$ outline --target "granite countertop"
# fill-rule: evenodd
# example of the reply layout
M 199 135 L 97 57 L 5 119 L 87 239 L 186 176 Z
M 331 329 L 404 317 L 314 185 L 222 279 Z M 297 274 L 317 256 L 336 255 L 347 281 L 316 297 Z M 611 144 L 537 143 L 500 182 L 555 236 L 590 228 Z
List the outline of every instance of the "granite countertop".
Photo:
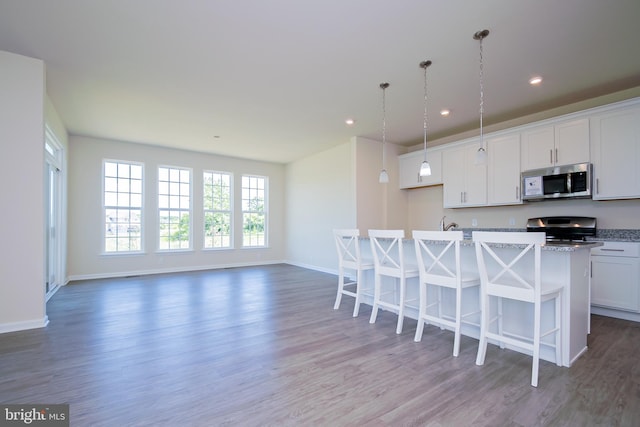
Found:
M 585 240 L 596 242 L 616 241 L 627 242 L 640 242 L 640 229 L 597 229 L 595 237 L 589 237 Z M 526 232 L 526 229 L 506 228 L 502 229 L 496 228 L 491 229 L 467 228 L 461 228 L 457 230 L 462 230 L 466 239 L 471 239 L 471 233 L 474 231 L 488 231 L 511 232 Z
M 585 249 L 589 250 L 595 247 L 603 246 L 605 243 L 598 241 L 594 241 L 592 242 L 586 242 L 572 243 L 570 242 L 564 243 L 543 244 L 541 248 L 543 251 L 566 252 L 573 252 L 579 250 Z M 524 248 L 526 245 L 518 244 L 505 244 L 491 243 L 490 246 L 498 248 Z M 461 246 L 473 246 L 474 242 L 470 239 L 466 239 L 461 242 Z
M 640 242 L 640 229 L 597 229 L 595 237 L 588 237 L 585 242 L 573 243 L 556 243 L 543 245 L 542 249 L 546 251 L 567 252 L 571 252 L 584 249 L 591 249 L 595 247 L 603 246 L 605 242 L 609 241 L 626 242 Z M 463 231 L 464 239 L 461 243 L 462 246 L 473 246 L 472 233 L 474 231 L 511 232 L 526 232 L 526 229 L 508 228 L 460 228 L 455 230 Z M 495 247 L 513 248 L 522 247 L 522 245 L 508 244 L 495 244 Z M 409 237 L 405 237 L 404 241 L 414 241 Z M 360 237 L 364 240 L 368 240 L 368 237 Z
M 542 250 L 546 251 L 563 252 L 572 252 L 584 249 L 590 249 L 604 245 L 603 241 L 588 241 L 590 242 L 564 243 L 542 244 Z M 498 248 L 523 248 L 526 246 L 522 244 L 506 244 L 492 243 L 491 246 Z M 461 247 L 470 247 L 475 246 L 470 234 L 468 237 L 465 233 L 465 238 L 461 242 Z M 413 239 L 409 237 L 405 237 L 402 241 L 406 244 L 413 244 Z M 360 241 L 370 241 L 369 237 L 361 237 Z M 434 244 L 444 244 L 444 241 L 430 241 Z
M 611 241 L 634 242 L 640 242 L 640 229 L 598 229 L 596 232 L 596 236 L 592 238 L 587 238 L 587 240 L 600 241 Z

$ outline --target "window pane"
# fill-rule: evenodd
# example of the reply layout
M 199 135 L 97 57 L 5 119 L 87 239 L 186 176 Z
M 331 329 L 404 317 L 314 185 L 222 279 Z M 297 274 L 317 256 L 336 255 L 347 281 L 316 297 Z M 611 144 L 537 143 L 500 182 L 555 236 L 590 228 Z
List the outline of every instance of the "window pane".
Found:
M 105 193 L 105 203 L 104 201 L 105 206 L 116 206 L 117 204 L 117 193 L 113 193 L 109 192 L 110 193 Z
M 127 178 L 119 178 L 118 181 L 118 191 L 121 192 L 129 192 L 130 190 L 130 184 L 129 186 L 130 180 Z
M 132 194 L 131 197 L 130 205 L 133 207 L 141 207 L 142 205 L 142 198 L 140 194 Z
M 130 174 L 130 165 L 125 163 L 118 163 L 118 176 L 121 177 L 125 178 L 129 178 Z
M 117 163 L 107 162 L 105 162 L 105 167 L 104 165 L 105 173 L 105 177 L 117 177 Z
M 139 165 L 131 165 L 131 178 L 138 180 L 142 180 L 142 167 Z
M 242 199 L 243 219 L 243 246 L 266 246 L 266 224 L 265 201 L 266 179 L 262 177 L 255 177 L 243 177 Z
M 117 178 L 105 177 L 104 183 L 104 187 L 105 191 L 110 191 L 114 192 L 118 190 L 117 183 Z
M 175 249 L 189 249 L 191 246 L 190 238 L 191 234 L 190 213 L 190 179 L 191 171 L 187 169 L 163 167 L 165 168 L 159 168 L 159 194 L 158 198 L 159 216 L 159 248 L 168 250 Z
M 231 248 L 231 234 L 232 227 L 231 222 L 232 215 L 231 210 L 231 174 L 222 172 L 203 172 L 204 194 L 204 198 L 203 202 L 204 212 L 204 248 Z
M 142 186 L 143 169 L 142 165 L 125 162 L 105 161 L 103 182 L 104 190 L 104 226 L 105 233 L 104 248 L 106 252 L 117 252 L 142 251 L 142 246 Z M 132 171 L 137 178 L 132 181 Z
M 168 181 L 168 176 L 169 170 L 166 168 L 164 168 L 160 167 L 158 171 L 158 177 L 159 181 Z

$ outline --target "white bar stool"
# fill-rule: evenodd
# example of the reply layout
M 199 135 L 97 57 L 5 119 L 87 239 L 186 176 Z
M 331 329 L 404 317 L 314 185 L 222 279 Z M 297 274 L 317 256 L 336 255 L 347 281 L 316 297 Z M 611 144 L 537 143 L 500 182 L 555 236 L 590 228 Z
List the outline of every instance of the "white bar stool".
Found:
M 405 306 L 407 302 L 406 297 L 406 280 L 418 276 L 418 271 L 416 266 L 405 264 L 402 241 L 404 237 L 404 230 L 368 230 L 373 255 L 375 276 L 374 299 L 370 323 L 375 323 L 379 307 L 388 309 L 398 314 L 396 333 L 402 333 Z M 382 294 L 381 289 L 382 276 L 394 278 L 395 283 L 393 291 Z M 383 299 L 384 294 L 394 293 L 394 302 Z M 394 291 L 399 286 L 399 292 Z
M 481 330 L 476 365 L 484 365 L 488 339 L 496 340 L 503 346 L 507 344 L 533 352 L 531 385 L 537 388 L 541 338 L 550 334 L 555 333 L 555 343 L 551 344 L 555 349 L 556 364 L 562 367 L 561 342 L 562 297 L 564 285 L 555 283 L 542 283 L 541 278 L 541 246 L 545 241 L 545 232 L 473 232 L 472 236 L 475 246 L 481 281 Z M 534 313 L 532 339 L 508 333 L 503 329 L 501 304 L 503 299 L 508 299 L 526 302 L 532 304 Z M 553 299 L 555 306 L 555 317 L 553 327 L 547 331 L 541 332 L 541 303 Z M 494 319 L 490 319 L 490 297 L 498 297 L 498 315 Z M 499 244 L 522 245 L 523 249 L 519 252 L 511 250 L 507 251 L 500 251 Z M 489 331 L 490 322 L 498 321 L 497 333 Z
M 462 314 L 462 295 L 464 289 L 480 286 L 480 278 L 477 272 L 475 263 L 470 271 L 461 271 L 460 242 L 464 239 L 462 231 L 425 231 L 413 230 L 412 235 L 414 240 L 420 280 L 420 307 L 417 327 L 414 341 L 419 342 L 422 338 L 425 323 L 431 323 L 440 326 L 442 330 L 446 325 L 454 330 L 453 356 L 457 357 L 459 353 L 461 328 L 464 318 L 479 313 L 477 310 Z M 455 291 L 455 312 L 452 316 L 443 314 L 442 307 L 443 288 Z M 437 296 L 434 301 L 430 301 L 428 294 L 428 286 L 437 286 Z M 435 313 L 428 310 L 435 307 Z
M 334 306 L 335 311 L 339 308 L 343 294 L 355 298 L 355 304 L 353 313 L 353 317 L 357 317 L 362 298 L 364 295 L 373 296 L 373 288 L 368 291 L 362 288 L 363 280 L 363 273 L 374 268 L 373 261 L 361 258 L 359 242 L 359 229 L 335 229 L 333 232 L 338 255 L 338 287 L 337 294 Z M 353 276 L 347 276 L 351 272 L 355 272 L 355 280 L 351 280 Z

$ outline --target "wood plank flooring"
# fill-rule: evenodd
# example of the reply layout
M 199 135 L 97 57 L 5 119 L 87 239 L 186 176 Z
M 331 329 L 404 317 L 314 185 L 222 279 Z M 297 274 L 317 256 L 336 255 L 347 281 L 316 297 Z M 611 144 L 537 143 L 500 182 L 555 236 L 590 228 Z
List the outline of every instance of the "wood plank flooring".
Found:
M 396 316 L 382 310 L 375 325 L 368 324 L 370 307 L 362 306 L 359 318 L 352 318 L 353 299 L 345 297 L 339 310 L 333 311 L 337 276 L 282 264 L 278 265 L 116 279 L 75 282 L 64 287 L 48 302 L 49 327 L 0 335 L 0 403 L 70 403 L 71 426 L 636 426 L 640 424 L 640 324 L 593 315 L 588 352 L 568 369 L 541 360 L 539 388 L 530 387 L 530 357 L 489 345 L 485 366 L 475 366 L 477 340 L 463 336 L 459 358 L 452 357 L 453 334 L 428 325 L 421 343 L 414 343 L 415 321 L 407 319 L 402 335 L 395 335 Z

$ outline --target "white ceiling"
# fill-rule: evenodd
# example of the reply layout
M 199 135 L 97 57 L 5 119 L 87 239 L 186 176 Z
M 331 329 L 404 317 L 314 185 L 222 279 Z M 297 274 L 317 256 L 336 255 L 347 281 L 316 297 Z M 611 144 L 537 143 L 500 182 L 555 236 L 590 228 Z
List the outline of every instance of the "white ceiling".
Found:
M 307 0 L 107 0 L 0 0 L 0 50 L 43 59 L 47 69 L 47 92 L 70 133 L 152 144 L 285 163 L 348 141 L 354 135 L 380 140 L 382 127 L 381 82 L 391 83 L 386 92 L 387 141 L 408 145 L 420 144 L 423 130 L 423 72 L 417 64 L 428 58 L 434 62 L 428 70 L 429 138 L 437 138 L 472 129 L 479 126 L 479 42 L 472 37 L 477 30 L 491 30 L 484 42 L 484 121 L 485 125 L 640 85 L 640 1 L 636 0 Z M 541 87 L 530 87 L 526 81 L 537 73 L 545 78 Z M 442 108 L 452 109 L 451 117 L 444 119 L 437 113 Z M 349 116 L 357 121 L 351 128 L 343 122 Z

